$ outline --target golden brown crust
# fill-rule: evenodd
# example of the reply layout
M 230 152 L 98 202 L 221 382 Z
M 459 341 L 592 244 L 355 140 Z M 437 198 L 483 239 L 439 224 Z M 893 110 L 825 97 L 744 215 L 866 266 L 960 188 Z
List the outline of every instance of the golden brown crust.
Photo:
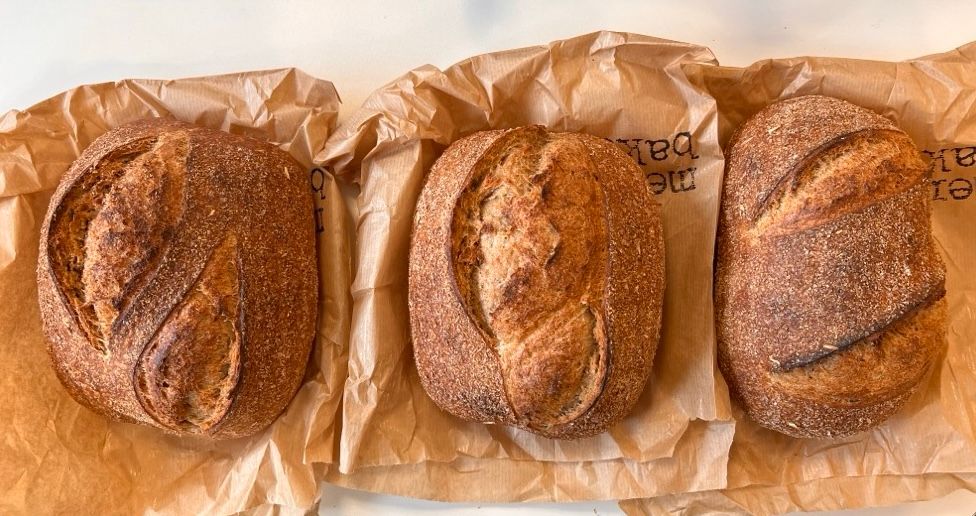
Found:
M 74 398 L 96 411 L 120 420 L 148 424 L 173 432 L 227 438 L 252 434 L 269 424 L 285 408 L 302 380 L 314 333 L 317 281 L 311 200 L 303 182 L 302 167 L 288 155 L 267 143 L 166 119 L 149 119 L 121 126 L 98 138 L 67 171 L 51 202 L 42 231 L 38 269 L 39 299 L 49 350 L 59 378 Z
M 623 418 L 640 396 L 649 373 L 659 332 L 663 291 L 663 243 L 657 204 L 649 192 L 639 168 L 620 150 L 605 140 L 581 134 L 551 133 L 538 126 L 478 133 L 452 144 L 433 167 L 418 203 L 410 255 L 409 298 L 414 351 L 422 382 L 429 395 L 444 409 L 466 419 L 519 426 L 550 437 L 575 438 L 596 434 Z
M 917 387 L 944 349 L 944 269 L 930 231 L 927 169 L 908 136 L 883 117 L 840 100 L 809 95 L 773 104 L 745 123 L 729 143 L 716 262 L 716 301 L 720 365 L 733 391 L 751 417 L 763 425 L 797 437 L 839 437 L 870 428 L 894 413 Z
M 232 398 L 231 393 L 241 375 L 240 356 L 241 347 L 240 308 L 241 295 L 238 253 L 236 236 L 231 232 L 211 254 L 197 282 L 173 309 L 139 357 L 134 374 L 136 394 L 141 404 L 154 420 L 173 430 L 184 430 L 195 433 L 205 433 L 222 419 L 229 409 Z

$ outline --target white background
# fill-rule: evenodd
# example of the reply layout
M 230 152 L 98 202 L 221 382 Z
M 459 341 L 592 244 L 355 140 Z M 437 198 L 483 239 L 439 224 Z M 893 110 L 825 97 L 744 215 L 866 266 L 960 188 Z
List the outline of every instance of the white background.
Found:
M 342 119 L 348 116 L 371 91 L 414 67 L 429 63 L 442 67 L 475 54 L 544 43 L 602 29 L 628 31 L 710 46 L 722 64 L 744 66 L 762 58 L 813 55 L 896 60 L 945 51 L 976 39 L 976 3 L 970 1 L 856 1 L 780 2 L 714 1 L 548 2 L 484 1 L 456 2 L 351 0 L 343 2 L 151 1 L 145 0 L 81 2 L 42 0 L 19 2 L 0 0 L 0 112 L 23 108 L 75 85 L 129 78 L 170 78 L 292 66 L 334 82 L 344 101 Z M 323 493 L 322 514 L 467 513 L 482 515 L 515 513 L 513 506 L 461 505 L 438 504 L 362 493 L 326 486 Z M 945 500 L 850 513 L 861 515 L 969 515 L 976 511 L 976 495 L 958 492 Z M 536 514 L 619 514 L 615 502 L 530 506 Z

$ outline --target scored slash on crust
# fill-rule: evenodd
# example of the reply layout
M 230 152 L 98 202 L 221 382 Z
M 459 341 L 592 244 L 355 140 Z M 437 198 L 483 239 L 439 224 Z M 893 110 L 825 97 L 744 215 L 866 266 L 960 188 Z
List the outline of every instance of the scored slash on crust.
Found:
M 43 225 L 38 263 L 38 296 L 49 353 L 60 381 L 77 401 L 115 420 L 148 424 L 174 433 L 226 438 L 250 435 L 272 423 L 300 386 L 314 337 L 318 286 L 311 196 L 300 178 L 303 167 L 285 153 L 265 142 L 167 119 L 148 119 L 121 126 L 95 139 L 64 176 L 52 200 Z
M 885 118 L 846 102 L 821 96 L 805 96 L 779 102 L 762 110 L 739 128 L 728 147 L 717 247 L 715 293 L 719 364 L 734 396 L 758 424 L 798 437 L 841 437 L 875 426 L 896 411 L 922 383 L 945 345 L 944 268 L 932 238 L 927 187 L 928 170 L 908 136 Z
M 599 433 L 628 413 L 646 384 L 658 336 L 663 289 L 663 244 L 657 205 L 637 165 L 622 151 L 607 141 L 586 135 L 551 133 L 538 126 L 477 133 L 452 144 L 432 168 L 418 202 L 411 242 L 408 290 L 414 354 L 424 389 L 441 408 L 466 419 L 515 425 L 549 437 L 578 438 Z

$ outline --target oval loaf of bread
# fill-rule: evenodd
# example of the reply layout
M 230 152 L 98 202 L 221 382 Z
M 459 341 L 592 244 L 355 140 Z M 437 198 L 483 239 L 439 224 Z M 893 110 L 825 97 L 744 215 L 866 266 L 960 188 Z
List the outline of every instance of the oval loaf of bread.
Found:
M 153 425 L 173 433 L 228 438 L 252 434 L 270 424 L 289 402 L 302 381 L 314 336 L 318 286 L 311 198 L 304 182 L 303 167 L 286 153 L 265 142 L 166 119 L 149 119 L 121 126 L 98 138 L 72 165 L 53 196 L 42 229 L 38 269 L 39 301 L 50 354 L 61 382 L 75 399 L 97 412 L 118 420 Z
M 751 418 L 764 426 L 797 437 L 842 437 L 873 427 L 897 411 L 918 388 L 943 355 L 945 344 L 944 268 L 931 233 L 928 169 L 910 138 L 886 118 L 842 100 L 820 96 L 806 96 L 778 102 L 759 112 L 739 129 L 729 144 L 717 250 L 715 294 L 720 366 L 734 394 Z
M 464 419 L 517 426 L 548 437 L 577 438 L 599 434 L 630 412 L 647 382 L 659 336 L 664 284 L 664 251 L 659 209 L 638 166 L 620 149 L 607 140 L 583 134 L 549 132 L 538 125 L 522 128 L 475 133 L 452 144 L 432 167 L 416 210 L 409 262 L 409 304 L 414 353 L 422 384 L 432 399 L 445 410 Z

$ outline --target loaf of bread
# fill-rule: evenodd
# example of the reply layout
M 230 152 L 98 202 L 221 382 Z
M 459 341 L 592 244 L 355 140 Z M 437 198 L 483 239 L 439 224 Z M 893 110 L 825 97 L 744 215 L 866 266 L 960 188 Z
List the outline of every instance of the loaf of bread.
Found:
M 73 398 L 95 411 L 118 420 L 155 426 L 172 433 L 228 438 L 250 435 L 269 425 L 285 408 L 302 382 L 314 335 L 317 291 L 313 209 L 302 166 L 284 152 L 265 142 L 165 119 L 151 119 L 132 123 L 107 132 L 86 149 L 64 176 L 51 201 L 42 229 L 38 268 L 39 300 L 49 351 L 59 378 Z
M 409 306 L 414 355 L 425 392 L 444 410 L 467 420 L 517 426 L 551 438 L 580 438 L 600 433 L 629 413 L 646 385 L 659 336 L 664 284 L 664 250 L 659 210 L 640 169 L 625 152 L 607 140 L 583 134 L 549 132 L 541 126 L 475 133 L 452 144 L 432 167 L 417 206 L 409 258 Z
M 764 426 L 798 438 L 826 438 L 847 436 L 875 426 L 900 409 L 944 355 L 946 306 L 944 298 L 944 267 L 931 234 L 929 170 L 910 138 L 886 118 L 844 101 L 822 96 L 804 96 L 771 104 L 741 126 L 729 143 L 717 248 L 715 296 L 720 367 L 734 395 L 751 418 Z

